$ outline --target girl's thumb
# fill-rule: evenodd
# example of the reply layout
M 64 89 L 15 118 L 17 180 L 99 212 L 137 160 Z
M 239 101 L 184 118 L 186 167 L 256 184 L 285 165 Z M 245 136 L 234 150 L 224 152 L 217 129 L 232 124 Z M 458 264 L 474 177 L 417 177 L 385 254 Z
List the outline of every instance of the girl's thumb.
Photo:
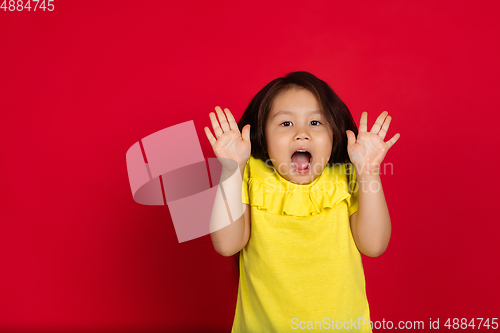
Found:
M 248 124 L 242 128 L 242 138 L 246 141 L 250 142 L 250 125 Z
M 348 141 L 348 145 L 352 144 L 352 138 L 353 132 L 351 130 L 347 130 L 346 132 Z

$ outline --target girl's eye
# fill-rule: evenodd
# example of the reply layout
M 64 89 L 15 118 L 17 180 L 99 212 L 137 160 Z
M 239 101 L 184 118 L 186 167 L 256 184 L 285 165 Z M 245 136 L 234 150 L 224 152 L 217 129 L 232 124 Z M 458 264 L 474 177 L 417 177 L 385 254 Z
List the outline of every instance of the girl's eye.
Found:
M 318 126 L 322 123 L 320 121 L 314 120 L 309 123 L 314 126 Z M 289 121 L 285 121 L 280 124 L 282 126 L 283 126 L 287 127 L 292 125 L 293 124 Z

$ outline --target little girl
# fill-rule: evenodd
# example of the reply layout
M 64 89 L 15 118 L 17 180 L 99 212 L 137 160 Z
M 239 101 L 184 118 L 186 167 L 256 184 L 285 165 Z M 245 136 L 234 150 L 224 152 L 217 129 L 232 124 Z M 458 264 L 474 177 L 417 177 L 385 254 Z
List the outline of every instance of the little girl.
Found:
M 218 159 L 238 162 L 232 165 L 223 162 L 223 173 L 233 173 L 239 169 L 240 182 L 224 184 L 227 209 L 240 193 L 244 211 L 228 226 L 211 233 L 215 250 L 226 257 L 239 253 L 240 277 L 237 302 L 232 333 L 249 332 L 295 332 L 303 329 L 371 332 L 369 309 L 365 291 L 365 282 L 360 252 L 371 257 L 379 256 L 387 248 L 391 232 L 391 224 L 388 209 L 382 189 L 378 169 L 388 150 L 399 138 L 399 132 L 388 141 L 384 142 L 391 118 L 386 111 L 382 112 L 369 133 L 367 129 L 367 112 L 361 114 L 359 133 L 349 110 L 328 84 L 309 73 L 301 71 L 291 73 L 270 82 L 253 98 L 237 125 L 229 109 L 216 108 L 218 120 L 213 112 L 210 116 L 215 137 L 206 126 L 205 131 Z

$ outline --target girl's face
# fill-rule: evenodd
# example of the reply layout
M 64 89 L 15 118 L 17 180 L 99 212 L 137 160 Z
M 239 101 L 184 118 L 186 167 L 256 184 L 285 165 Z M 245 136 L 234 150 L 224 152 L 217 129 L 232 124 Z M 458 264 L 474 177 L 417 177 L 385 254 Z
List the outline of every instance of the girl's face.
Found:
M 317 99 L 309 90 L 293 88 L 276 96 L 266 121 L 265 132 L 268 154 L 275 168 L 284 179 L 297 184 L 308 184 L 317 178 L 322 172 L 330 158 L 333 142 L 333 134 L 325 118 L 321 112 L 321 108 Z

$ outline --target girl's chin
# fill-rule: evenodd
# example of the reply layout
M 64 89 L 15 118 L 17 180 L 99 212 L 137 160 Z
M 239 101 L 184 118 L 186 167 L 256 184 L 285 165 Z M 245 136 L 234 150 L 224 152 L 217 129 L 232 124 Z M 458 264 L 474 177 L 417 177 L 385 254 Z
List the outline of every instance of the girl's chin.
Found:
M 303 172 L 298 172 L 292 168 L 288 174 L 286 174 L 288 180 L 294 183 L 301 184 L 307 184 L 313 181 L 317 176 L 312 172 L 311 168 L 308 169 Z
M 315 177 L 311 176 L 307 177 L 301 176 L 293 176 L 293 175 L 290 177 L 286 177 L 288 178 L 287 180 L 295 184 L 300 185 L 305 185 L 309 184 L 314 181 Z

